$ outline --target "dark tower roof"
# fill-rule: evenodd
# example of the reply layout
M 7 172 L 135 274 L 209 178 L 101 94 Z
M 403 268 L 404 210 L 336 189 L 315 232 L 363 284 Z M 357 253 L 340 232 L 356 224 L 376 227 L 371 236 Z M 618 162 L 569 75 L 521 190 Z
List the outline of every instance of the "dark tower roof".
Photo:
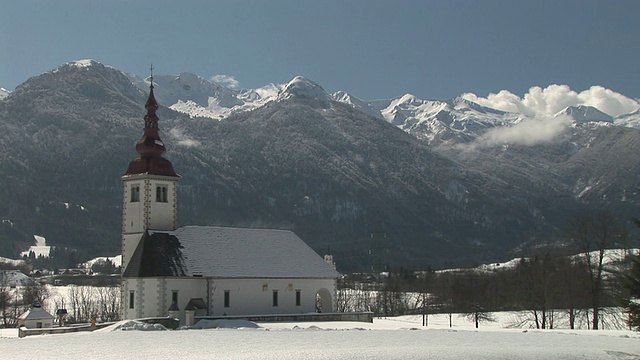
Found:
M 150 94 L 145 106 L 147 113 L 144 117 L 145 123 L 144 132 L 142 137 L 136 144 L 136 151 L 141 155 L 131 161 L 125 175 L 147 174 L 179 177 L 174 170 L 170 161 L 161 156 L 166 150 L 162 141 L 159 136 L 158 127 L 159 119 L 156 114 L 158 105 L 154 95 L 153 76 L 151 76 Z

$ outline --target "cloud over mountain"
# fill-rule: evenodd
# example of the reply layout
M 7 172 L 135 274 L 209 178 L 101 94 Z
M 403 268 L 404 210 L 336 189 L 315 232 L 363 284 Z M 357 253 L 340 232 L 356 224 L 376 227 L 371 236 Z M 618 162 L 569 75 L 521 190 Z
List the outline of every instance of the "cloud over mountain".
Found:
M 175 139 L 177 144 L 181 146 L 188 147 L 200 146 L 201 144 L 200 142 L 191 138 L 185 134 L 182 130 L 177 128 L 172 128 L 174 129 L 169 130 L 169 134 Z
M 240 89 L 240 82 L 233 76 L 221 74 L 217 74 L 210 77 L 210 80 L 226 87 L 233 90 L 237 90 Z
M 568 85 L 553 85 L 543 88 L 536 86 L 531 88 L 522 98 L 506 90 L 502 90 L 496 94 L 491 93 L 486 97 L 480 97 L 472 93 L 466 93 L 462 97 L 481 105 L 505 111 L 523 113 L 531 117 L 539 117 L 550 116 L 570 106 L 586 105 L 595 107 L 613 117 L 633 112 L 639 108 L 640 104 L 636 101 L 612 90 L 599 86 L 594 86 L 579 93 L 570 89 Z
M 548 142 L 553 140 L 565 130 L 571 123 L 571 119 L 565 115 L 552 118 L 527 118 L 512 126 L 497 127 L 490 130 L 478 138 L 472 145 L 475 147 L 484 147 L 504 144 L 515 145 L 525 145 L 530 146 Z

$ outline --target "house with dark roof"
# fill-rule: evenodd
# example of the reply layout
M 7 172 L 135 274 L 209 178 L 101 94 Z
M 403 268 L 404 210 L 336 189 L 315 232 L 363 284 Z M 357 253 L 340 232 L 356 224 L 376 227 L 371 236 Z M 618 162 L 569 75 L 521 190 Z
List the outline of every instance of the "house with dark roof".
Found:
M 336 279 L 340 274 L 294 233 L 286 230 L 218 227 L 214 226 L 177 226 L 177 183 L 180 178 L 170 161 L 162 157 L 165 147 L 159 135 L 157 111 L 152 75 L 149 98 L 147 102 L 143 137 L 135 144 L 139 156 L 130 162 L 127 171 L 123 176 L 122 271 L 123 303 L 124 319 L 166 316 L 178 317 L 181 324 L 192 325 L 196 316 L 224 316 L 282 314 L 304 314 L 318 311 L 335 312 Z

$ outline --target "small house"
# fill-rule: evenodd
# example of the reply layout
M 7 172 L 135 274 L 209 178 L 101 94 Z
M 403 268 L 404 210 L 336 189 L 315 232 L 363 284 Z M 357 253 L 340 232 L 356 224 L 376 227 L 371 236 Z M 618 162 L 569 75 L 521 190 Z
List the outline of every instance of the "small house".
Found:
M 18 327 L 25 327 L 30 329 L 35 328 L 48 328 L 52 327 L 55 318 L 45 310 L 41 307 L 40 303 L 34 303 L 31 309 L 24 313 L 18 317 Z

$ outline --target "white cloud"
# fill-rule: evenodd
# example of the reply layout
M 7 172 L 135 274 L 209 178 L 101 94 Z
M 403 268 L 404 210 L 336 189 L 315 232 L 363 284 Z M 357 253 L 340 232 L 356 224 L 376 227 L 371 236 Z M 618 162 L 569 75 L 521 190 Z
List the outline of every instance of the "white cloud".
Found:
M 221 74 L 217 74 L 212 76 L 211 76 L 210 80 L 226 87 L 233 90 L 237 90 L 240 89 L 240 83 L 235 77 L 228 75 Z
M 559 116 L 554 118 L 547 118 L 543 119 L 537 118 L 527 118 L 512 126 L 498 127 L 485 133 L 472 144 L 472 147 L 487 147 L 507 144 L 512 145 L 516 144 L 529 146 L 549 142 L 565 131 L 566 128 L 571 125 L 571 120 L 565 116 Z
M 566 85 L 554 85 L 545 88 L 533 87 L 521 98 L 505 89 L 496 94 L 490 93 L 486 98 L 470 93 L 463 94 L 464 98 L 482 105 L 505 111 L 522 113 L 530 117 L 549 117 L 569 106 L 576 106 L 581 105 L 592 106 L 612 116 L 616 116 L 632 112 L 638 109 L 640 105 L 636 101 L 621 94 L 601 86 L 593 86 L 589 89 L 578 93 L 572 90 Z
M 191 139 L 184 134 L 181 130 L 177 128 L 174 128 L 169 131 L 170 136 L 171 136 L 177 140 L 177 144 L 180 146 L 191 147 L 200 146 L 201 144 L 199 141 Z

